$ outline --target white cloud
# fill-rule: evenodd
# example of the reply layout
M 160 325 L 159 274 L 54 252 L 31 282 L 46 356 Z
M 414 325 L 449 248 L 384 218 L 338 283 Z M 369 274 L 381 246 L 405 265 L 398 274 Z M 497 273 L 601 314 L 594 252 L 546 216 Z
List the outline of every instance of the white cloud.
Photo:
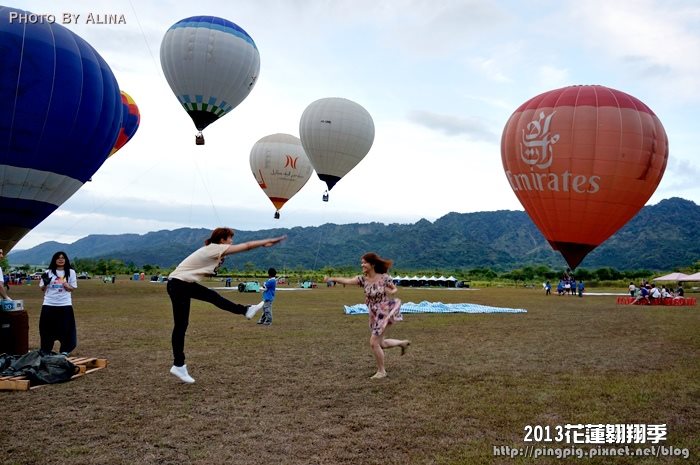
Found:
M 416 123 L 435 130 L 440 131 L 450 136 L 463 135 L 467 136 L 470 140 L 481 140 L 489 142 L 498 142 L 500 135 L 495 133 L 483 120 L 475 117 L 461 117 L 453 115 L 439 114 L 426 111 L 411 111 L 408 116 L 409 121 Z
M 700 80 L 696 79 L 700 71 L 700 60 L 693 58 L 700 56 L 700 6 L 697 2 L 680 0 L 663 2 L 648 0 L 635 0 L 619 2 L 612 2 L 605 0 L 593 0 L 588 2 L 576 2 L 570 11 L 570 20 L 579 22 L 581 29 L 580 39 L 591 45 L 606 62 L 620 67 L 628 79 L 635 78 L 648 81 L 655 91 L 674 99 L 700 101 Z

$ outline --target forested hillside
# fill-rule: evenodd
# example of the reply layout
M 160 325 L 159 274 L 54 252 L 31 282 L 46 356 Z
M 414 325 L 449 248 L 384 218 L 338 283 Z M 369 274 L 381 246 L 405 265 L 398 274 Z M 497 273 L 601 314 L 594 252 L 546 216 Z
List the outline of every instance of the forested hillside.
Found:
M 241 269 L 244 263 L 251 263 L 260 270 L 272 265 L 286 268 L 316 269 L 329 266 L 355 266 L 364 252 L 373 251 L 394 259 L 396 267 L 402 269 L 468 269 L 485 267 L 500 271 L 532 265 L 546 265 L 556 268 L 566 267 L 565 261 L 550 246 L 525 213 L 520 210 L 470 213 L 450 213 L 432 222 L 423 219 L 413 224 L 354 223 L 341 225 L 327 224 L 317 227 L 301 227 L 256 231 L 237 231 L 235 240 L 241 242 L 252 239 L 284 234 L 289 238 L 281 246 L 256 250 L 228 259 L 227 267 Z M 624 227 L 589 255 L 580 266 L 586 268 L 611 267 L 620 270 L 642 269 L 667 270 L 689 265 L 700 260 L 700 207 L 693 202 L 678 198 L 670 198 L 652 206 L 646 206 Z M 95 258 L 116 259 L 139 266 L 148 264 L 161 267 L 172 267 L 204 242 L 210 230 L 183 228 L 172 231 L 159 231 L 146 234 L 90 235 L 71 244 L 45 243 L 28 250 L 9 253 L 8 260 L 13 265 L 46 263 L 55 251 L 64 250 L 73 258 Z

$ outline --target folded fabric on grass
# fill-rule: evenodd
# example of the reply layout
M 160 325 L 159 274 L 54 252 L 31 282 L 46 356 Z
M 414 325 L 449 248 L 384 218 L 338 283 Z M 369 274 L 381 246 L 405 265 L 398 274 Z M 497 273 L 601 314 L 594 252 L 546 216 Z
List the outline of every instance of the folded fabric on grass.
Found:
M 419 303 L 408 302 L 401 305 L 401 312 L 404 313 L 527 313 L 526 309 L 519 309 L 496 307 L 467 303 L 446 304 L 441 302 L 433 302 L 423 301 Z M 351 315 L 356 314 L 368 314 L 368 307 L 364 304 L 357 304 L 350 306 L 344 306 L 345 310 L 345 314 Z

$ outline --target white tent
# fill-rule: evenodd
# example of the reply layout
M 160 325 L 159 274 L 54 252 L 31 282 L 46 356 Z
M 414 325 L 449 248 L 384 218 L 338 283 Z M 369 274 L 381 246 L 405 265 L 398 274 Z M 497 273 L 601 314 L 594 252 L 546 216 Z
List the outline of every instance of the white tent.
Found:
M 654 281 L 682 281 L 687 280 L 688 277 L 689 276 L 683 273 L 676 272 L 670 274 L 655 278 L 651 279 Z
M 690 275 L 688 275 L 684 278 L 679 280 L 680 281 L 696 281 L 700 282 L 700 272 L 695 273 Z

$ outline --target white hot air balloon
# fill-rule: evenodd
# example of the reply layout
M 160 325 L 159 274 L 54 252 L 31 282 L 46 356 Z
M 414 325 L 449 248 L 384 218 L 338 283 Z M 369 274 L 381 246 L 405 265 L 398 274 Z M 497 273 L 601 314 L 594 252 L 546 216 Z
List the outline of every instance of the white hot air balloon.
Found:
M 279 211 L 285 203 L 295 195 L 306 183 L 310 179 L 313 169 L 299 139 L 291 135 L 278 133 L 266 136 L 257 141 L 251 149 L 250 158 L 251 170 L 260 186 L 276 208 L 275 218 L 279 218 Z
M 325 98 L 312 102 L 303 112 L 300 122 L 300 136 L 301 142 L 319 178 L 326 183 L 328 189 L 323 197 L 324 202 L 328 200 L 328 193 L 338 181 L 357 165 L 369 151 L 374 139 L 374 123 L 369 113 L 359 104 L 343 98 Z
M 197 16 L 180 20 L 168 29 L 161 43 L 160 58 L 165 77 L 174 93 L 193 121 L 198 131 L 196 142 L 201 146 L 204 142 L 201 131 L 239 105 L 248 95 L 256 83 L 260 67 L 260 58 L 258 50 L 252 38 L 239 26 L 225 19 L 211 16 Z

